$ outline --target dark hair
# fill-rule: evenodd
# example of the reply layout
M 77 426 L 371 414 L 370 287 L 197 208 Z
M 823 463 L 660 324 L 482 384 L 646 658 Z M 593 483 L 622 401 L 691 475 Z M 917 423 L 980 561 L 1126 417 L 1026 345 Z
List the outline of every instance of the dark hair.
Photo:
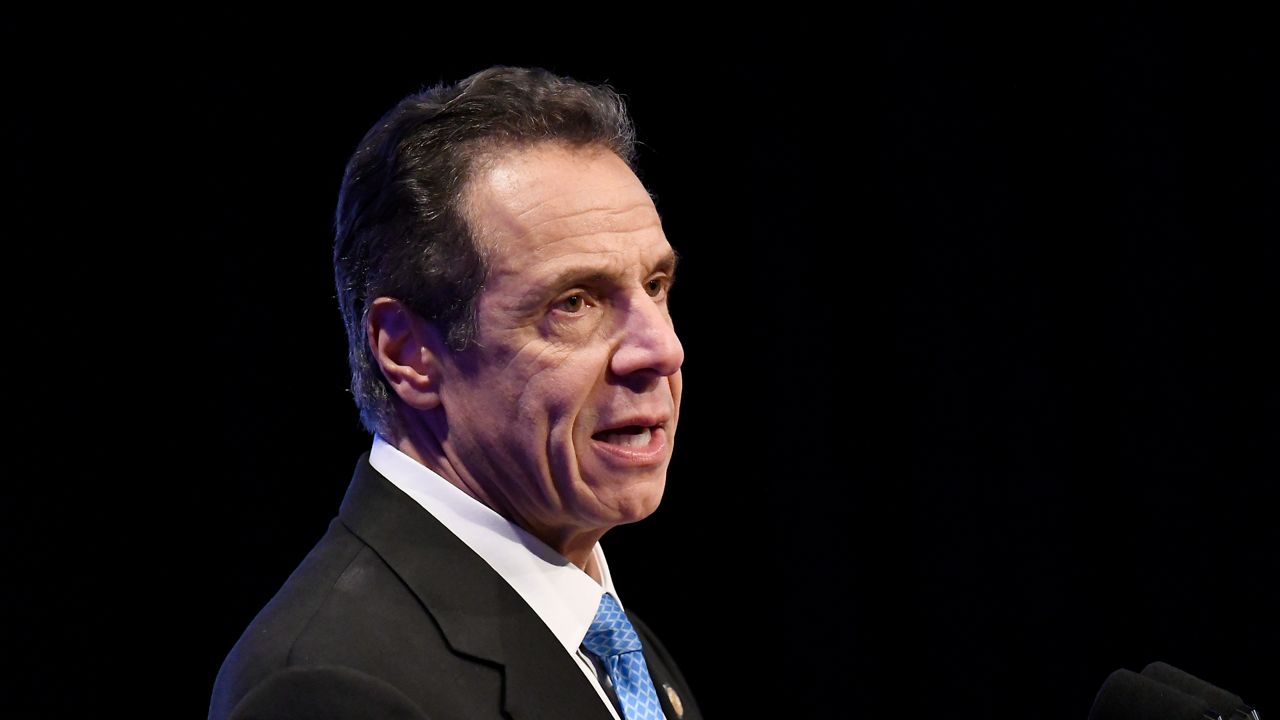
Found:
M 621 96 L 607 86 L 592 86 L 539 69 L 492 67 L 450 86 L 439 85 L 404 98 L 368 131 L 345 169 L 335 219 L 334 267 L 338 299 L 348 339 L 353 395 L 365 429 L 391 438 L 400 430 L 392 393 L 370 350 L 365 329 L 370 299 L 392 296 L 435 325 L 455 352 L 467 349 L 476 335 L 475 305 L 486 276 L 486 265 L 466 216 L 463 198 L 477 163 L 508 151 L 546 142 L 605 147 L 634 167 L 634 131 Z

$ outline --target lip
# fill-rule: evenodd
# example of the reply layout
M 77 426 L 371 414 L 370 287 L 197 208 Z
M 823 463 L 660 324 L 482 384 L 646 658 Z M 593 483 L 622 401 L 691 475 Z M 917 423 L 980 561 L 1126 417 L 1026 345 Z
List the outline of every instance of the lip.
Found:
M 669 416 L 661 413 L 649 413 L 622 417 L 607 423 L 602 423 L 599 429 L 595 433 L 614 431 L 631 426 L 636 426 L 654 428 L 660 426 L 664 427 L 668 424 Z
M 650 442 L 644 447 L 626 447 L 591 438 L 591 446 L 598 452 L 604 455 L 609 462 L 616 465 L 641 467 L 659 464 L 667 458 L 669 446 L 667 432 L 664 423 L 653 423 L 631 422 L 618 427 L 629 425 L 643 425 L 649 427 L 651 432 Z

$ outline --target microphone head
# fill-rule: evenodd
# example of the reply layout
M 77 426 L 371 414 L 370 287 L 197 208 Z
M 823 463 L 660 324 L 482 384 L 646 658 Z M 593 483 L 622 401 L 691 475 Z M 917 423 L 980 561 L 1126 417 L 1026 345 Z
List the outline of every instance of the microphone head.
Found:
M 1210 708 L 1226 718 L 1238 709 L 1241 715 L 1248 715 L 1252 709 L 1238 696 L 1226 691 L 1165 663 L 1157 661 L 1150 664 L 1144 668 L 1141 674 L 1182 692 L 1204 700 Z
M 1122 668 L 1112 673 L 1103 684 L 1096 697 L 1087 720 L 1204 720 L 1208 718 L 1217 718 L 1204 700 L 1187 694 L 1155 680 Z

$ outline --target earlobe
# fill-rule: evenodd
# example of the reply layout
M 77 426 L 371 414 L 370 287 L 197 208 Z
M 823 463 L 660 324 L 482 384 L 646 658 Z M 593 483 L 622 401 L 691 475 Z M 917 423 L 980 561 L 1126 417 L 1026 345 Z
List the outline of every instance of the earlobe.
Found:
M 414 409 L 427 410 L 435 409 L 441 403 L 439 390 L 441 365 L 432 347 L 433 327 L 416 313 L 394 298 L 378 297 L 371 303 L 366 325 L 367 337 L 374 358 L 392 389 L 403 402 Z

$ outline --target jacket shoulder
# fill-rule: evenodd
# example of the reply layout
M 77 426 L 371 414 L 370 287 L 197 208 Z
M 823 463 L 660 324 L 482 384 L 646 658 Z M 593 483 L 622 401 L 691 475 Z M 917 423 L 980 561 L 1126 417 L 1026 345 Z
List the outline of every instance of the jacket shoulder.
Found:
M 299 644 L 306 645 L 311 635 L 332 633 L 335 629 L 316 621 L 324 614 L 324 608 L 351 590 L 353 576 L 367 581 L 379 571 L 380 559 L 336 518 L 325 534 L 246 629 L 224 661 L 215 683 L 210 712 L 211 719 L 227 717 L 231 709 L 253 688 L 277 671 L 295 663 L 294 655 Z
M 395 687 L 380 679 L 346 667 L 317 666 L 313 667 L 290 667 L 272 673 L 244 696 L 230 713 L 230 720 L 353 720 L 359 718 L 384 718 L 388 720 L 426 720 L 426 716 L 418 706 Z
M 502 673 L 493 666 L 468 659 L 452 650 L 432 613 L 392 566 L 339 519 L 332 522 L 327 533 L 250 625 L 224 662 L 214 687 L 209 720 L 277 716 L 241 714 L 240 706 L 256 694 L 261 698 L 246 706 L 255 713 L 289 699 L 294 691 L 330 679 L 339 687 L 352 687 L 353 696 L 369 695 L 391 702 L 385 688 L 407 699 L 410 707 L 428 710 L 432 717 L 499 716 L 502 693 Z M 434 582 L 457 582 L 458 577 L 435 577 Z M 417 549 L 426 555 L 437 551 L 429 546 Z

